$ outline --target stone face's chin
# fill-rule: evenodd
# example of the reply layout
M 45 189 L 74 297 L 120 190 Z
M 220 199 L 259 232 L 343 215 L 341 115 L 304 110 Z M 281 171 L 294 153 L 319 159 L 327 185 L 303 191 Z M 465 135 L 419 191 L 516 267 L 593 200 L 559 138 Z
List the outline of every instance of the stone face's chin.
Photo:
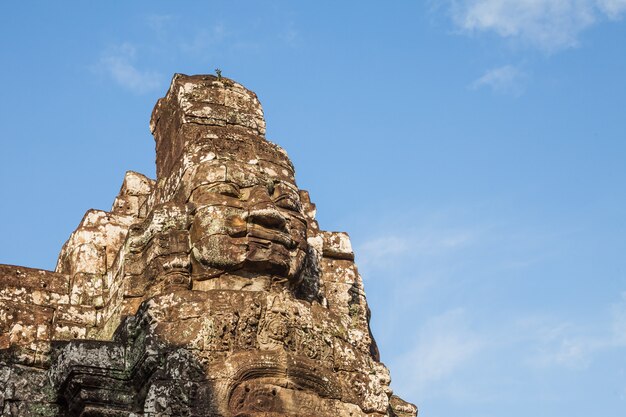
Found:
M 253 237 L 248 237 L 248 251 L 246 261 L 246 266 L 249 270 L 269 273 L 286 277 L 289 273 L 289 262 L 290 254 L 289 250 L 279 243 Z

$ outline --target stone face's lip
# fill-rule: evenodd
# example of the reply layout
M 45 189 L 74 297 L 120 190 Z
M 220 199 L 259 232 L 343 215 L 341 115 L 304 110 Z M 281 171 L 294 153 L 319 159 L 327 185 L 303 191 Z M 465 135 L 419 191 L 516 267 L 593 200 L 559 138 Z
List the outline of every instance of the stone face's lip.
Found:
M 295 243 L 293 239 L 287 234 L 279 231 L 271 230 L 267 230 L 255 225 L 256 226 L 251 227 L 249 233 L 248 231 L 247 237 L 252 240 L 262 244 L 267 243 L 276 243 L 280 244 L 284 246 L 288 249 L 292 249 L 295 247 Z

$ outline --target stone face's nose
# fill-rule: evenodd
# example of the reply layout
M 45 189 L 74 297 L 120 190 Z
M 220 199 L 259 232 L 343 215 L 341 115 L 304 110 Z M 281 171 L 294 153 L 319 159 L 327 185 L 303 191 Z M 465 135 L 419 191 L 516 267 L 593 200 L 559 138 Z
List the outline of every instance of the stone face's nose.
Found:
M 250 210 L 248 216 L 248 221 L 266 228 L 271 229 L 279 230 L 283 232 L 287 232 L 287 220 L 283 214 L 278 210 L 270 195 L 270 192 L 267 187 L 261 186 L 256 186 L 251 192 L 249 200 L 250 204 Z
M 264 208 L 256 209 L 251 210 L 248 216 L 249 222 L 265 227 L 269 229 L 274 229 L 286 232 L 286 219 L 279 211 L 272 207 L 268 207 Z

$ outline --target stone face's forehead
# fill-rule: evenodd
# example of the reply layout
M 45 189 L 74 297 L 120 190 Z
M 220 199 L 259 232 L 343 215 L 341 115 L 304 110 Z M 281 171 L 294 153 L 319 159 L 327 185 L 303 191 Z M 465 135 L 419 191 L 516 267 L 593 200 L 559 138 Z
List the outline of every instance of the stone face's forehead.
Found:
M 183 164 L 187 168 L 210 161 L 218 161 L 232 165 L 247 166 L 255 166 L 269 175 L 277 176 L 295 183 L 293 166 L 285 151 L 276 145 L 259 138 L 248 138 L 244 140 L 237 138 L 223 138 L 216 135 L 209 135 L 189 144 L 185 151 L 183 158 Z
M 286 175 L 282 172 L 280 167 L 272 164 L 262 164 L 258 163 L 250 164 L 243 164 L 232 161 L 210 160 L 201 163 L 189 169 L 186 173 L 183 179 L 183 188 L 187 199 L 197 187 L 226 183 L 232 184 L 241 189 L 262 185 L 275 188 L 277 192 L 285 193 L 290 192 L 297 196 L 298 190 L 292 176 Z

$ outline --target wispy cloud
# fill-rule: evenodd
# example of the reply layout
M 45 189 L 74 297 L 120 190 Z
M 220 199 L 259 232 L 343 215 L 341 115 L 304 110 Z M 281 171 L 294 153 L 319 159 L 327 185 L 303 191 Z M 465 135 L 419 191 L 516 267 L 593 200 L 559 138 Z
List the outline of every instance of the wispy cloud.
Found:
M 448 398 L 474 398 L 487 396 L 500 384 L 511 384 L 508 376 L 550 375 L 554 369 L 582 370 L 591 367 L 596 360 L 611 351 L 626 351 L 626 292 L 619 303 L 615 303 L 610 309 L 610 318 L 600 317 L 587 327 L 581 324 L 546 317 L 529 315 L 518 319 L 505 318 L 485 324 L 478 321 L 476 313 L 462 308 L 452 308 L 439 315 L 426 320 L 416 331 L 413 338 L 405 335 L 409 348 L 404 354 L 398 356 L 390 363 L 394 372 L 394 387 L 402 387 L 402 394 L 427 400 L 442 395 Z M 473 375 L 476 369 L 486 370 L 483 376 Z
M 363 266 L 374 265 L 379 267 L 388 265 L 390 263 L 395 263 L 399 257 L 406 258 L 406 254 L 419 255 L 435 255 L 453 251 L 470 244 L 476 237 L 475 232 L 467 230 L 450 230 L 446 231 L 442 230 L 432 231 L 422 230 L 420 231 L 406 231 L 405 235 L 400 235 L 392 234 L 374 237 L 364 242 L 358 246 L 357 251 L 359 258 L 359 264 Z
M 617 353 L 626 352 L 626 293 L 612 305 L 585 305 L 589 314 L 573 318 L 558 291 L 551 293 L 554 282 L 562 282 L 576 290 L 582 287 L 569 281 L 568 272 L 557 268 L 561 259 L 572 258 L 561 243 L 572 236 L 570 232 L 499 217 L 478 204 L 470 209 L 405 211 L 374 224 L 367 222 L 371 237 L 354 243 L 358 266 L 365 277 L 370 303 L 384 298 L 386 310 L 374 309 L 373 331 L 384 351 L 394 355 L 384 359 L 390 367 L 394 378 L 392 386 L 399 395 L 419 399 L 424 409 L 438 401 L 487 402 L 525 389 L 531 399 L 546 395 L 559 396 L 558 392 L 543 393 L 534 382 L 545 381 L 563 382 L 560 376 L 565 372 L 573 376 L 596 372 L 604 360 Z M 489 222 L 482 221 L 479 213 L 488 213 Z
M 597 0 L 598 6 L 609 18 L 614 19 L 619 19 L 626 11 L 626 0 Z
M 583 368 L 589 365 L 591 351 L 596 349 L 596 340 L 582 335 L 576 325 L 569 322 L 559 322 L 549 318 L 542 318 L 532 317 L 522 321 L 521 328 L 527 339 L 520 342 L 528 346 L 529 353 L 525 360 L 528 365 L 535 368 L 563 367 L 572 368 Z
M 612 336 L 613 343 L 619 346 L 626 346 L 626 292 L 623 292 L 621 296 L 621 302 L 614 305 L 611 310 L 612 316 Z
M 486 87 L 499 94 L 511 95 L 516 97 L 521 95 L 525 89 L 528 76 L 526 73 L 514 66 L 510 65 L 505 65 L 505 66 L 494 68 L 488 71 L 470 84 L 469 88 L 475 90 Z
M 223 23 L 216 23 L 209 29 L 199 29 L 190 40 L 186 40 L 181 43 L 181 49 L 188 54 L 204 54 L 210 49 L 221 43 L 224 39 L 230 35 Z
M 522 231 L 517 230 L 518 226 L 506 221 L 478 222 L 475 210 L 483 210 L 476 207 L 458 212 L 443 208 L 430 212 L 413 212 L 399 213 L 393 218 L 384 221 L 359 239 L 355 238 L 353 242 L 357 263 L 365 280 L 392 280 L 401 297 L 408 297 L 407 286 L 417 282 L 425 284 L 414 288 L 419 294 L 434 281 L 444 285 L 464 286 L 474 279 L 483 283 L 489 279 L 500 279 L 534 267 L 554 255 L 552 246 L 546 243 L 555 241 L 555 237 L 529 226 Z M 490 258 L 489 262 L 481 261 Z
M 176 16 L 167 14 L 151 14 L 145 17 L 146 22 L 149 27 L 154 30 L 158 32 L 162 31 L 173 22 L 176 18 Z
M 298 31 L 294 22 L 290 21 L 287 25 L 286 29 L 284 31 L 279 37 L 288 45 L 293 47 L 297 46 L 299 39 L 300 35 Z
M 399 375 L 399 384 L 408 387 L 413 387 L 416 393 L 434 383 L 442 380 L 454 373 L 471 361 L 486 345 L 485 340 L 472 330 L 469 326 L 465 311 L 461 309 L 452 309 L 427 321 L 424 326 L 420 329 L 416 339 L 415 347 L 402 356 L 396 365 L 407 371 Z
M 626 11 L 626 0 L 440 0 L 448 5 L 451 17 L 456 25 L 462 30 L 469 33 L 491 32 L 505 38 L 517 39 L 547 51 L 551 51 L 576 46 L 581 32 L 590 26 L 604 19 L 620 19 Z
M 622 296 L 620 302 L 613 304 L 610 309 L 610 316 L 607 320 L 603 320 L 608 326 L 594 326 L 590 329 L 569 322 L 553 323 L 541 323 L 535 327 L 534 336 L 534 352 L 527 360 L 533 366 L 543 368 L 547 367 L 560 366 L 571 368 L 584 368 L 590 365 L 596 356 L 609 350 L 626 348 L 626 291 Z
M 136 93 L 143 93 L 154 90 L 162 85 L 162 78 L 160 74 L 154 71 L 138 69 L 135 64 L 137 50 L 135 46 L 129 43 L 121 43 L 123 44 L 108 48 L 102 53 L 96 68 L 97 72 L 103 72 L 119 85 L 127 89 Z

